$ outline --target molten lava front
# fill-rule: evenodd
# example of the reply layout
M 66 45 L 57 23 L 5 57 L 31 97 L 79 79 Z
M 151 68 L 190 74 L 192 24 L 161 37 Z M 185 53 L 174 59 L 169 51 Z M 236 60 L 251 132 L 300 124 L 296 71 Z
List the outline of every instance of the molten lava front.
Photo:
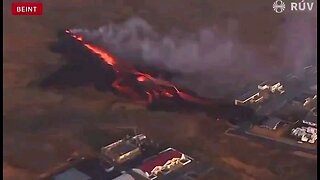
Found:
M 184 92 L 168 81 L 156 78 L 146 73 L 141 72 L 137 70 L 129 64 L 113 57 L 110 53 L 88 42 L 85 42 L 82 36 L 77 34 L 73 34 L 70 30 L 66 30 L 65 32 L 78 41 L 82 43 L 84 47 L 100 57 L 105 63 L 111 66 L 116 73 L 116 79 L 111 86 L 118 91 L 132 98 L 137 99 L 146 98 L 148 103 L 152 103 L 155 99 L 164 98 L 179 98 L 186 101 L 198 104 L 211 104 L 211 101 L 203 98 L 196 97 L 185 92 Z

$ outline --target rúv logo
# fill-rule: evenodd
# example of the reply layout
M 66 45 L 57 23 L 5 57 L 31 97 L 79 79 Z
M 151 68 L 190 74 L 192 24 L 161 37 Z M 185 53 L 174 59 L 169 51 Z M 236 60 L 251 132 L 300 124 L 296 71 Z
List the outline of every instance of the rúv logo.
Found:
M 281 0 L 276 0 L 273 4 L 273 8 L 276 13 L 282 13 L 285 9 L 285 3 Z
M 300 1 L 302 2 L 290 2 L 290 11 L 312 11 L 314 4 L 314 2 L 305 2 L 305 0 Z M 273 4 L 273 8 L 275 12 L 279 14 L 280 13 L 285 12 L 283 11 L 287 8 L 286 7 L 285 3 L 281 0 L 276 0 Z

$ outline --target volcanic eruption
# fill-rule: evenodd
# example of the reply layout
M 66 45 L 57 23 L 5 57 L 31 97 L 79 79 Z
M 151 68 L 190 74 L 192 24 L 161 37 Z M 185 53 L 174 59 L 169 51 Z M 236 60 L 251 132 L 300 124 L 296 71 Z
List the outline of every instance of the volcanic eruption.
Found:
M 146 99 L 148 106 L 156 100 L 163 99 L 179 99 L 187 102 L 196 104 L 201 105 L 209 105 L 213 103 L 213 101 L 205 98 L 198 97 L 184 91 L 176 86 L 170 82 L 159 78 L 154 77 L 151 75 L 140 71 L 128 63 L 116 58 L 109 52 L 95 45 L 85 41 L 82 35 L 72 33 L 70 30 L 65 30 L 65 32 L 79 42 L 92 53 L 98 55 L 103 62 L 111 66 L 116 75 L 116 78 L 112 84 L 112 87 L 119 92 L 134 99 Z

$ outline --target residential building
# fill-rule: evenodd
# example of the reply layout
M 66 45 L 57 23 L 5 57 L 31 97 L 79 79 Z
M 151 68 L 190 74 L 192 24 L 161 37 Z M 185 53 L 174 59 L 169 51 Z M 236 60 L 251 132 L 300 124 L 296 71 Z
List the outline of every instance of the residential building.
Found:
M 257 89 L 253 89 L 250 91 L 235 99 L 235 103 L 236 105 L 240 105 L 257 104 L 263 102 L 268 99 L 269 99 L 272 94 L 277 94 L 275 93 L 283 94 L 285 91 L 282 84 L 279 82 L 275 82 L 265 81 L 259 84 Z
M 308 112 L 308 113 L 302 121 L 303 123 L 308 125 L 310 126 L 317 127 L 317 115 L 313 112 L 312 111 Z
M 262 102 L 263 98 L 264 97 L 260 95 L 260 92 L 256 91 L 250 91 L 246 93 L 239 97 L 240 98 L 235 99 L 235 105 L 244 105 L 257 103 Z
M 120 171 L 115 170 L 113 169 L 109 171 L 106 171 L 104 167 L 101 166 L 100 159 L 96 158 L 84 158 L 79 161 L 65 169 L 62 170 L 49 177 L 48 179 L 59 180 L 71 180 L 75 179 L 76 180 L 82 180 L 103 179 L 112 179 L 117 177 L 121 175 Z
M 125 173 L 121 175 L 111 180 L 135 180 L 135 178 L 129 174 Z
M 275 117 L 268 117 L 268 118 L 261 122 L 260 127 L 265 128 L 272 130 L 276 130 L 281 122 L 283 122 L 282 119 Z
M 293 103 L 300 105 L 300 106 L 309 111 L 310 110 L 312 110 L 317 107 L 317 95 L 313 95 L 308 93 L 303 93 L 293 99 Z
M 101 154 L 102 158 L 106 161 L 110 161 L 116 164 L 121 164 L 138 156 L 141 154 L 141 150 L 140 145 L 146 140 L 146 136 L 142 134 L 139 134 L 139 135 L 125 139 L 122 139 L 116 142 L 102 148 L 101 149 Z
M 296 127 L 298 128 L 293 128 L 291 131 L 291 135 L 292 135 L 299 138 L 302 142 L 307 142 L 312 144 L 316 142 L 317 138 L 317 129 L 314 127 Z
M 258 85 L 258 89 L 261 90 L 268 90 L 272 93 L 278 93 L 283 94 L 285 91 L 282 84 L 279 82 L 266 81 L 262 82 L 262 83 Z
M 192 158 L 172 148 L 169 148 L 152 157 L 144 161 L 141 165 L 136 168 L 132 169 L 137 173 L 142 174 L 150 179 L 156 179 L 160 177 L 163 177 L 172 172 L 192 162 L 193 160 Z

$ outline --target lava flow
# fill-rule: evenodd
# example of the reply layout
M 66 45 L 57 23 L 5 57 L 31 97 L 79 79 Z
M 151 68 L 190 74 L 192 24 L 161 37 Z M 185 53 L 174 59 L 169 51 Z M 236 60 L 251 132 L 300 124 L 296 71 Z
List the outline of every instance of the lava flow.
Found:
M 112 87 L 118 91 L 133 98 L 141 98 L 141 94 L 145 95 L 150 105 L 155 99 L 164 98 L 179 98 L 186 101 L 198 104 L 211 104 L 210 100 L 194 96 L 179 89 L 174 85 L 168 81 L 156 78 L 146 73 L 137 70 L 132 66 L 114 57 L 108 52 L 94 45 L 84 41 L 82 36 L 77 34 L 73 34 L 70 30 L 66 30 L 65 32 L 80 42 L 89 50 L 93 53 L 98 55 L 103 61 L 112 67 L 116 74 L 116 80 L 112 83 Z

